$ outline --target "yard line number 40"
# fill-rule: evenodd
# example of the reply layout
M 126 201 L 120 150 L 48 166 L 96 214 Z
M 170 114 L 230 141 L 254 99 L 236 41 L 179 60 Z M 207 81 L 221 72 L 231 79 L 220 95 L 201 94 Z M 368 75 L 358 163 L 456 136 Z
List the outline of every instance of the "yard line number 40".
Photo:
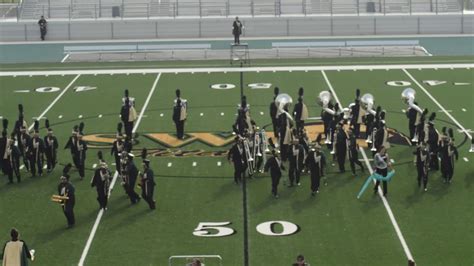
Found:
M 299 231 L 299 227 L 295 224 L 290 222 L 284 221 L 267 221 L 260 224 L 256 226 L 256 231 L 262 235 L 271 236 L 287 236 L 295 234 Z M 194 230 L 193 235 L 200 237 L 222 237 L 229 236 L 235 234 L 235 230 L 231 227 L 227 227 L 231 224 L 230 220 L 225 222 L 201 222 Z M 279 224 L 282 228 L 281 232 L 275 232 L 274 226 Z

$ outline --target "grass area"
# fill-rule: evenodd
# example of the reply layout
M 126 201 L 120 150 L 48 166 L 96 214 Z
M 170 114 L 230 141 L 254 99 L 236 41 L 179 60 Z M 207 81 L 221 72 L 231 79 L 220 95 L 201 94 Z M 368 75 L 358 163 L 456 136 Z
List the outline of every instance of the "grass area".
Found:
M 131 206 L 118 182 L 112 192 L 108 210 L 102 219 L 86 259 L 86 265 L 165 265 L 171 255 L 200 254 L 220 254 L 225 265 L 244 265 L 244 243 L 248 244 L 250 265 L 289 265 L 299 253 L 303 253 L 312 265 L 381 265 L 406 265 L 406 257 L 380 198 L 367 192 L 357 201 L 356 195 L 366 178 L 366 172 L 353 177 L 349 173 L 341 174 L 330 162 L 327 175 L 328 183 L 315 198 L 310 196 L 309 176 L 302 176 L 302 186 L 291 188 L 284 187 L 285 173 L 280 184 L 280 198 L 276 200 L 270 196 L 270 179 L 267 174 L 259 175 L 247 183 L 247 206 L 242 203 L 242 188 L 232 182 L 233 169 L 223 156 L 153 156 L 150 161 L 156 176 L 157 211 L 149 211 L 145 203 Z M 418 191 L 411 147 L 394 143 L 389 151 L 395 162 L 396 176 L 389 186 L 388 201 L 408 245 L 418 265 L 471 265 L 474 261 L 472 250 L 474 239 L 474 206 L 471 199 L 474 192 L 474 154 L 469 152 L 462 133 L 456 132 L 456 142 L 459 146 L 460 159 L 456 164 L 454 182 L 450 185 L 443 184 L 439 172 L 430 173 L 429 192 Z M 71 230 L 65 230 L 66 222 L 59 206 L 48 200 L 55 191 L 63 166 L 56 168 L 53 173 L 31 179 L 26 171 L 22 172 L 24 183 L 11 185 L 0 184 L 0 239 L 7 241 L 10 227 L 16 226 L 30 247 L 37 250 L 35 265 L 77 265 L 97 215 L 96 191 L 89 184 L 98 149 L 91 148 L 88 153 L 86 180 L 80 181 L 77 173 L 73 171 L 72 180 L 77 192 L 76 214 L 77 226 Z M 228 134 L 234 121 L 240 93 L 240 77 L 238 73 L 162 74 L 138 129 L 140 143 L 134 148 L 137 155 L 143 146 L 151 150 L 168 147 L 146 136 L 152 133 L 175 133 L 170 113 L 175 89 L 180 88 L 184 97 L 189 100 L 189 115 L 185 129 L 187 133 Z M 140 112 L 157 75 L 81 75 L 68 91 L 46 113 L 60 142 L 59 161 L 64 165 L 71 160 L 69 152 L 62 149 L 74 125 L 84 120 L 86 134 L 115 134 L 123 89 L 129 89 Z M 344 107 L 354 100 L 355 88 L 374 94 L 376 104 L 387 110 L 387 125 L 407 135 L 407 120 L 401 110 L 406 108 L 399 97 L 404 87 L 389 86 L 385 82 L 393 80 L 410 81 L 417 92 L 417 102 L 437 113 L 436 127 L 454 126 L 450 118 L 401 70 L 375 71 L 325 71 Z M 245 73 L 244 87 L 254 120 L 261 126 L 269 124 L 268 106 L 273 96 L 273 87 L 277 86 L 296 100 L 299 87 L 305 87 L 305 100 L 311 117 L 320 116 L 321 108 L 316 103 L 319 92 L 329 88 L 320 71 L 295 72 Z M 474 73 L 472 69 L 434 70 L 409 70 L 411 74 L 466 128 L 473 129 L 474 99 Z M 7 117 L 12 126 L 17 117 L 17 104 L 24 104 L 26 117 L 30 122 L 47 108 L 60 93 L 19 93 L 14 90 L 32 90 L 39 87 L 57 87 L 63 90 L 76 76 L 0 77 L 0 116 Z M 200 222 L 223 222 L 230 221 L 235 234 L 220 238 L 194 237 L 193 232 Z M 279 237 L 265 236 L 257 232 L 256 226 L 267 221 L 287 221 L 298 225 L 300 230 L 291 236 Z M 200 150 L 224 151 L 231 146 L 210 146 L 200 141 L 169 150 L 193 151 Z M 237 87 L 229 90 L 211 90 L 210 84 L 232 83 Z M 271 83 L 271 89 L 251 90 L 246 86 L 250 83 Z M 248 213 L 248 240 L 244 238 L 244 207 Z M 321 64 L 356 64 L 352 60 L 322 61 Z M 422 80 L 439 80 L 447 82 L 437 86 L 425 85 Z M 63 65 L 24 65 L 26 70 L 31 67 L 49 69 Z M 72 90 L 77 86 L 94 86 L 94 90 L 79 92 Z M 108 149 L 103 149 L 109 164 L 113 162 Z M 383 63 L 378 60 L 367 59 L 366 63 Z M 114 65 L 103 63 L 94 66 L 109 67 Z M 84 68 L 86 64 L 64 65 Z M 284 61 L 289 66 L 293 61 Z

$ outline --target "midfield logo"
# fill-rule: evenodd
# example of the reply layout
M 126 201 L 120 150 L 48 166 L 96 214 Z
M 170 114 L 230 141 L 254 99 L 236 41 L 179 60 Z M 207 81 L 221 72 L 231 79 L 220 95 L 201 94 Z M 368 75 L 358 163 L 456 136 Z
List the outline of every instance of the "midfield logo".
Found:
M 155 147 L 149 147 L 150 154 L 156 156 L 223 156 L 234 140 L 235 136 L 230 132 L 213 133 L 211 132 L 187 132 L 184 140 L 178 139 L 175 134 L 165 133 L 144 133 L 139 139 L 143 137 L 157 144 Z M 84 140 L 88 142 L 90 148 L 110 148 L 115 139 L 115 135 L 107 134 L 93 134 L 84 136 Z M 409 145 L 409 138 L 396 130 L 388 127 L 389 136 L 388 141 L 393 144 L 404 145 Z M 323 126 L 322 122 L 312 122 L 305 125 L 308 136 L 310 140 L 315 140 L 318 134 L 323 134 Z M 361 139 L 357 139 L 360 147 L 366 148 L 367 144 L 365 141 L 365 127 L 361 125 Z M 209 149 L 202 150 L 190 149 L 186 150 L 187 145 L 199 143 L 209 147 Z M 267 138 L 272 138 L 275 140 L 273 132 L 266 131 Z M 215 150 L 220 147 L 227 149 L 221 150 Z M 137 148 L 137 152 L 141 149 L 142 148 Z

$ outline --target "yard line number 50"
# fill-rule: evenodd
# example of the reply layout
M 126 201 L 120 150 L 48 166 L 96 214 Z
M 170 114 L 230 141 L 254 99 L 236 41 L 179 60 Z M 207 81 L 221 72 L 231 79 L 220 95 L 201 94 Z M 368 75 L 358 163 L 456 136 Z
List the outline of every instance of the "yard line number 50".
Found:
M 295 224 L 290 222 L 284 221 L 267 221 L 260 224 L 256 226 L 256 231 L 262 235 L 271 236 L 287 236 L 295 234 L 299 231 L 299 227 Z M 231 224 L 230 220 L 225 222 L 201 222 L 194 230 L 193 235 L 201 237 L 223 237 L 233 235 L 235 232 L 235 230 L 227 226 Z M 281 232 L 275 232 L 274 226 L 278 224 L 282 227 Z

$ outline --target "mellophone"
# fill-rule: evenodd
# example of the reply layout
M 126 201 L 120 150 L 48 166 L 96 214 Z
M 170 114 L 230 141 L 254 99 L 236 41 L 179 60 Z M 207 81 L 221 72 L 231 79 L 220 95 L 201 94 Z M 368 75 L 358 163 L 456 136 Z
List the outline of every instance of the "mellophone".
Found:
M 58 195 L 53 194 L 51 197 L 51 201 L 58 203 L 62 203 L 60 204 L 66 203 L 64 202 L 70 198 L 68 196 L 64 196 Z

